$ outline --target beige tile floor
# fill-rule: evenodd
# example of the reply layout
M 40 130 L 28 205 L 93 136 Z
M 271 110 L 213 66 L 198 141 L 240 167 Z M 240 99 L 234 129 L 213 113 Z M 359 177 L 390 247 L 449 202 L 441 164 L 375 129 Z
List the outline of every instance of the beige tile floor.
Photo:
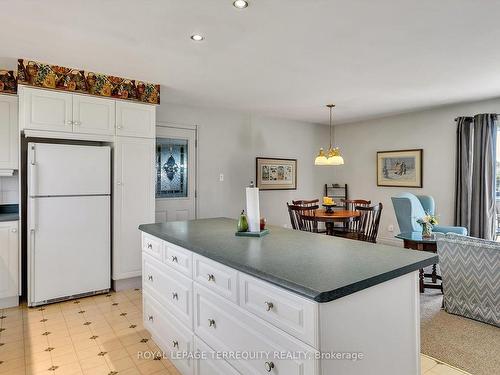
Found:
M 161 352 L 142 325 L 142 295 L 140 289 L 121 292 L 91 297 L 35 308 L 20 307 L 0 310 L 0 375 L 30 374 L 34 375 L 43 374 L 51 375 L 55 374 L 130 375 L 136 374 L 179 375 L 179 373 L 167 359 L 161 357 L 144 359 L 137 356 L 140 351 Z M 426 356 L 422 356 L 422 375 L 462 375 L 466 374 Z

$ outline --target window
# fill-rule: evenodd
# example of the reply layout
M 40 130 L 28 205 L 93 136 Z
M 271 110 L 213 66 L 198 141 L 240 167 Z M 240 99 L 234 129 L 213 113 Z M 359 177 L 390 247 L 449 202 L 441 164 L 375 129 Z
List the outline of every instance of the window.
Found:
M 500 202 L 500 126 L 497 131 L 496 150 L 496 194 L 497 206 L 499 206 Z
M 188 141 L 184 139 L 157 138 L 156 153 L 156 198 L 176 198 L 188 196 L 188 176 L 187 172 L 188 150 Z

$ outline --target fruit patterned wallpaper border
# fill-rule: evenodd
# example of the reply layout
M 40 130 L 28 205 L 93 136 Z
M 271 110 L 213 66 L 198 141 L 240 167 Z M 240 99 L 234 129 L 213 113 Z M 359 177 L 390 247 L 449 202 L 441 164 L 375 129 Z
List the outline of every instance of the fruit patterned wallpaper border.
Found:
M 14 71 L 10 70 L 0 69 L 0 93 L 15 94 L 17 93 L 17 79 Z
M 21 84 L 58 90 L 80 92 L 92 95 L 137 101 L 153 104 L 160 104 L 160 85 L 148 83 L 141 81 L 112 76 L 105 74 L 47 64 L 25 59 L 18 59 L 17 83 Z M 0 74 L 0 80 L 4 80 Z

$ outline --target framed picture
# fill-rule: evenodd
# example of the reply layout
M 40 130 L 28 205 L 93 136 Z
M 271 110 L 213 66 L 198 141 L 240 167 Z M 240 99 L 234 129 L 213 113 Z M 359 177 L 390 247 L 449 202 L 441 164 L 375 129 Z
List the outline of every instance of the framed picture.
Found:
M 256 157 L 256 186 L 261 190 L 297 190 L 297 159 L 288 159 L 272 158 Z
M 423 149 L 412 149 L 410 150 L 383 151 L 377 152 L 377 186 L 398 187 L 406 187 L 421 188 L 423 185 Z

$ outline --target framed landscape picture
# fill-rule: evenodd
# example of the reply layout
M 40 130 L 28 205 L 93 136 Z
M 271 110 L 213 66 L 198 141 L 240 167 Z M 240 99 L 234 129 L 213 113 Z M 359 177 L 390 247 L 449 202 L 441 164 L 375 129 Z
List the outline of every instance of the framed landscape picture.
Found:
M 297 190 L 297 159 L 288 159 L 272 158 L 256 157 L 256 186 L 261 190 Z
M 377 186 L 400 187 L 408 187 L 421 188 L 423 185 L 423 149 L 413 149 L 409 150 L 383 151 L 377 152 Z

